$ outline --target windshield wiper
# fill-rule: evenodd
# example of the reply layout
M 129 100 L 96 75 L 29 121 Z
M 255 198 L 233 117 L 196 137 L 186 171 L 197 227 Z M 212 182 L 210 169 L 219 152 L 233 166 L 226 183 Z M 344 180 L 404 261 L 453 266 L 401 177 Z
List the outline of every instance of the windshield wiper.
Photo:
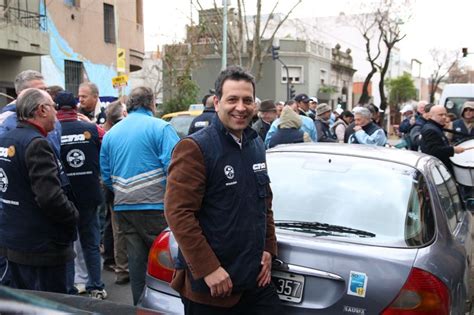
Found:
M 275 221 L 275 226 L 279 228 L 292 230 L 309 233 L 314 233 L 319 236 L 335 235 L 333 233 L 337 233 L 354 234 L 363 237 L 375 237 L 376 234 L 367 231 L 355 229 L 347 227 L 316 222 L 298 221 Z

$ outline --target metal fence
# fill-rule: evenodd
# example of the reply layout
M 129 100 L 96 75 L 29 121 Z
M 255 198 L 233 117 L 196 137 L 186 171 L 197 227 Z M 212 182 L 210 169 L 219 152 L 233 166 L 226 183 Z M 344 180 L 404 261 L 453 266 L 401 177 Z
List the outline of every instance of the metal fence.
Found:
M 32 8 L 28 8 L 28 1 L 20 0 L 9 0 L 7 1 L 0 1 L 0 22 L 9 24 L 18 25 L 29 28 L 36 29 L 43 31 L 47 31 L 46 12 L 39 12 L 40 7 L 39 5 Z

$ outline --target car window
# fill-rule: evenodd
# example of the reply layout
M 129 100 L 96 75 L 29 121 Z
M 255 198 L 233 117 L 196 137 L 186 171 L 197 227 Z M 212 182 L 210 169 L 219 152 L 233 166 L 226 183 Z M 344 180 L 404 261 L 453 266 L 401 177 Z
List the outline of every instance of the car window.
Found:
M 451 174 L 444 165 L 438 165 L 438 168 L 447 186 L 448 191 L 450 195 L 451 199 L 453 203 L 453 210 L 455 214 L 458 221 L 461 221 L 463 209 L 461 199 L 458 193 L 456 183 L 452 175 Z
M 180 138 L 184 138 L 188 135 L 189 127 L 192 121 L 195 117 L 190 115 L 181 115 L 173 117 L 170 121 L 170 124 L 173 126 L 177 133 Z
M 428 190 L 422 175 L 416 169 L 395 163 L 365 158 L 309 153 L 272 152 L 267 155 L 269 175 L 273 192 L 273 209 L 277 227 L 287 221 L 322 223 L 341 226 L 368 232 L 376 235 L 371 237 L 362 237 L 355 234 L 327 233 L 322 237 L 332 237 L 345 241 L 386 246 L 408 247 L 428 243 L 434 235 L 434 222 Z M 299 232 L 312 233 L 312 230 L 299 229 Z
M 405 225 L 406 226 L 405 233 L 405 238 L 408 245 L 413 246 L 422 245 L 431 240 L 434 235 L 434 218 L 431 209 L 431 204 L 429 191 L 424 178 L 425 177 L 419 176 L 419 180 L 416 186 L 412 189 L 410 199 L 408 204 L 408 208 Z
M 431 166 L 431 172 L 432 176 L 437 189 L 437 192 L 441 202 L 441 207 L 447 218 L 448 227 L 452 233 L 455 230 L 457 222 L 456 210 L 455 209 L 454 204 L 451 198 L 448 187 L 440 171 L 436 166 Z

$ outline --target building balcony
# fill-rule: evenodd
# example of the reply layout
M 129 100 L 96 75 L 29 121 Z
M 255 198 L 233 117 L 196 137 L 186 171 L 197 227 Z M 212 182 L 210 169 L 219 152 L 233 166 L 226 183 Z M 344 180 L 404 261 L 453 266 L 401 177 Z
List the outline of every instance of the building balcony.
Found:
M 24 10 L 12 7 L 7 7 L 4 5 L 0 5 L 0 53 L 17 56 L 36 56 L 49 54 L 49 36 L 46 30 L 46 16 L 36 12 Z

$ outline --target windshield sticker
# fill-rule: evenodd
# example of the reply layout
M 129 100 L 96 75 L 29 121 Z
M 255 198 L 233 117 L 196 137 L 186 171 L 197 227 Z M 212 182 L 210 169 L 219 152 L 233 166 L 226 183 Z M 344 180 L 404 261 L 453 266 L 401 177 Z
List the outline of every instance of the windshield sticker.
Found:
M 365 298 L 366 294 L 367 285 L 368 279 L 367 275 L 365 273 L 353 271 L 350 271 L 350 280 L 349 282 L 347 294 L 360 297 Z

